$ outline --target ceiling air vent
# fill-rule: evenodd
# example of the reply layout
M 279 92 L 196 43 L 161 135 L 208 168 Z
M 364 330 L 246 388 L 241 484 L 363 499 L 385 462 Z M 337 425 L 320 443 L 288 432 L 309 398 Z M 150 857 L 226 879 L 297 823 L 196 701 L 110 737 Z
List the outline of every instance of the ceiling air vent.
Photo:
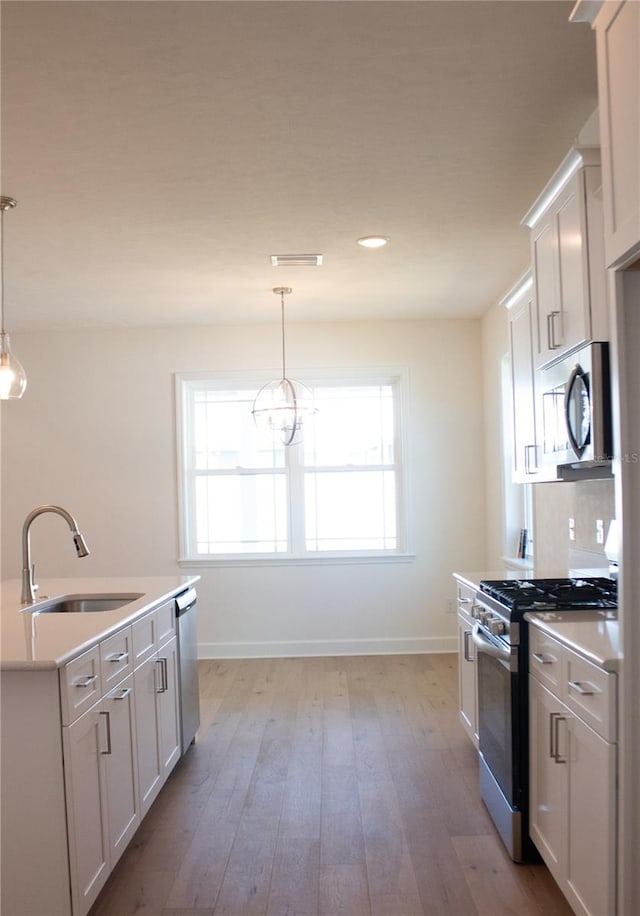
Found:
M 323 262 L 323 254 L 281 254 L 271 256 L 272 266 L 277 267 L 281 266 L 294 267 L 310 267 L 321 266 Z

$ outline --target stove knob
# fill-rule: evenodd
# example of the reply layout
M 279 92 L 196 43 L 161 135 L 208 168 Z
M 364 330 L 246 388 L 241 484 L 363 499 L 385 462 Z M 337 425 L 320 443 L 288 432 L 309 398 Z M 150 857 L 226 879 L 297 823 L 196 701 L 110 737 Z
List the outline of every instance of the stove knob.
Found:
M 474 604 L 471 608 L 471 615 L 473 619 L 481 619 L 482 610 L 479 605 Z
M 504 634 L 505 630 L 505 624 L 501 619 L 497 618 L 493 618 L 488 621 L 487 625 L 490 633 L 497 636 Z

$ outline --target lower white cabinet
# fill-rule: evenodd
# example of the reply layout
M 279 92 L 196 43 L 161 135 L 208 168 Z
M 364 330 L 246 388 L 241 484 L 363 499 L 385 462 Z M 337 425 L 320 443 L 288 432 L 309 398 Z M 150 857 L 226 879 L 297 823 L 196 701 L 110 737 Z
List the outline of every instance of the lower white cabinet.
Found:
M 142 663 L 134 672 L 136 715 L 138 738 L 138 777 L 142 817 L 147 812 L 169 773 L 180 756 L 180 743 L 177 664 L 177 641 L 175 635 L 169 642 Z
M 135 716 L 133 698 L 133 675 L 129 676 L 77 720 L 63 729 L 63 743 L 71 873 L 71 888 L 74 913 L 86 913 L 93 903 L 111 871 L 134 834 L 140 822 L 137 785 Z
M 170 600 L 58 668 L 0 671 L 0 712 L 3 736 L 0 745 L 2 880 L 0 884 L 0 911 L 7 916 L 85 916 L 180 756 L 180 703 L 174 602 Z
M 457 598 L 458 666 L 459 698 L 459 709 L 462 725 L 476 747 L 478 747 L 477 672 L 477 667 L 474 649 L 471 637 L 473 625 L 471 610 L 475 597 L 475 590 L 459 581 Z
M 563 672 L 571 671 L 571 661 L 576 660 L 581 669 L 586 665 L 594 669 L 594 678 L 578 681 L 561 677 L 558 692 L 562 699 L 544 685 L 533 672 L 529 679 L 530 715 L 530 835 L 556 881 L 576 913 L 585 916 L 613 916 L 616 912 L 615 898 L 616 844 L 616 745 L 610 738 L 616 723 L 603 719 L 600 734 L 567 704 L 573 693 L 585 699 L 593 698 L 595 707 L 604 699 L 604 706 L 609 706 L 608 692 L 615 692 L 615 675 L 596 668 L 565 647 L 556 643 L 555 655 L 562 657 Z

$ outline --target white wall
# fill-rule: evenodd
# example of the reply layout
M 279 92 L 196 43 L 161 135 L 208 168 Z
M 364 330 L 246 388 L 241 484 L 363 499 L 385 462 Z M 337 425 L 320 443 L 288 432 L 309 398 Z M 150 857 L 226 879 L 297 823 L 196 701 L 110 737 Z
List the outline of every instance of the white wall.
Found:
M 502 558 L 504 554 L 505 524 L 504 510 L 505 502 L 505 493 L 503 437 L 502 384 L 501 370 L 502 360 L 509 349 L 508 324 L 508 312 L 502 306 L 494 305 L 485 312 L 482 322 L 483 382 L 485 430 L 485 487 L 487 511 L 486 542 L 486 569 L 499 571 L 505 566 Z
M 349 366 L 405 366 L 409 367 L 408 454 L 413 561 L 408 563 L 331 566 L 201 568 L 199 635 L 202 655 L 303 653 L 307 652 L 439 650 L 454 648 L 455 616 L 445 613 L 446 600 L 455 594 L 451 571 L 484 567 L 484 445 L 480 322 L 436 320 L 432 321 L 289 325 L 286 333 L 290 367 Z M 41 516 L 32 527 L 32 539 L 37 576 L 164 574 L 178 572 L 173 373 L 177 371 L 265 368 L 265 378 L 277 372 L 279 328 L 275 325 L 86 331 L 21 335 L 20 357 L 28 372 L 29 386 L 23 401 L 3 405 L 2 476 L 3 578 L 17 578 L 21 567 L 19 532 L 28 510 L 44 502 L 60 503 L 75 515 L 93 553 L 85 560 L 76 560 L 64 522 L 56 516 Z

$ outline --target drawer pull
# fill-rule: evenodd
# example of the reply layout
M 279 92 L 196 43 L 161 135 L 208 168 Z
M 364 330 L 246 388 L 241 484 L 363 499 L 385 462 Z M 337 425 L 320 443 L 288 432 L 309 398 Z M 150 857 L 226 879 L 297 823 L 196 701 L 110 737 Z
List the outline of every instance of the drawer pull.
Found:
M 108 659 L 109 662 L 116 663 L 122 662 L 123 660 L 128 659 L 128 652 L 121 652 L 119 653 L 115 653 L 109 656 Z
M 120 701 L 126 699 L 130 695 L 132 691 L 132 687 L 128 687 L 122 689 L 118 695 L 113 694 L 112 699 Z
M 554 656 L 546 656 L 541 653 L 533 653 L 532 657 L 540 664 L 552 664 L 558 660 Z
M 459 596 L 458 599 L 459 604 L 468 604 L 470 603 L 472 599 L 468 597 L 463 597 Z
M 94 675 L 88 676 L 74 680 L 73 685 L 74 687 L 83 688 L 87 688 L 93 685 L 98 678 L 98 674 Z
M 569 681 L 568 686 L 574 690 L 580 695 L 585 696 L 593 696 L 599 690 L 593 689 L 595 686 L 587 682 L 588 686 L 586 688 L 581 682 L 575 681 Z

